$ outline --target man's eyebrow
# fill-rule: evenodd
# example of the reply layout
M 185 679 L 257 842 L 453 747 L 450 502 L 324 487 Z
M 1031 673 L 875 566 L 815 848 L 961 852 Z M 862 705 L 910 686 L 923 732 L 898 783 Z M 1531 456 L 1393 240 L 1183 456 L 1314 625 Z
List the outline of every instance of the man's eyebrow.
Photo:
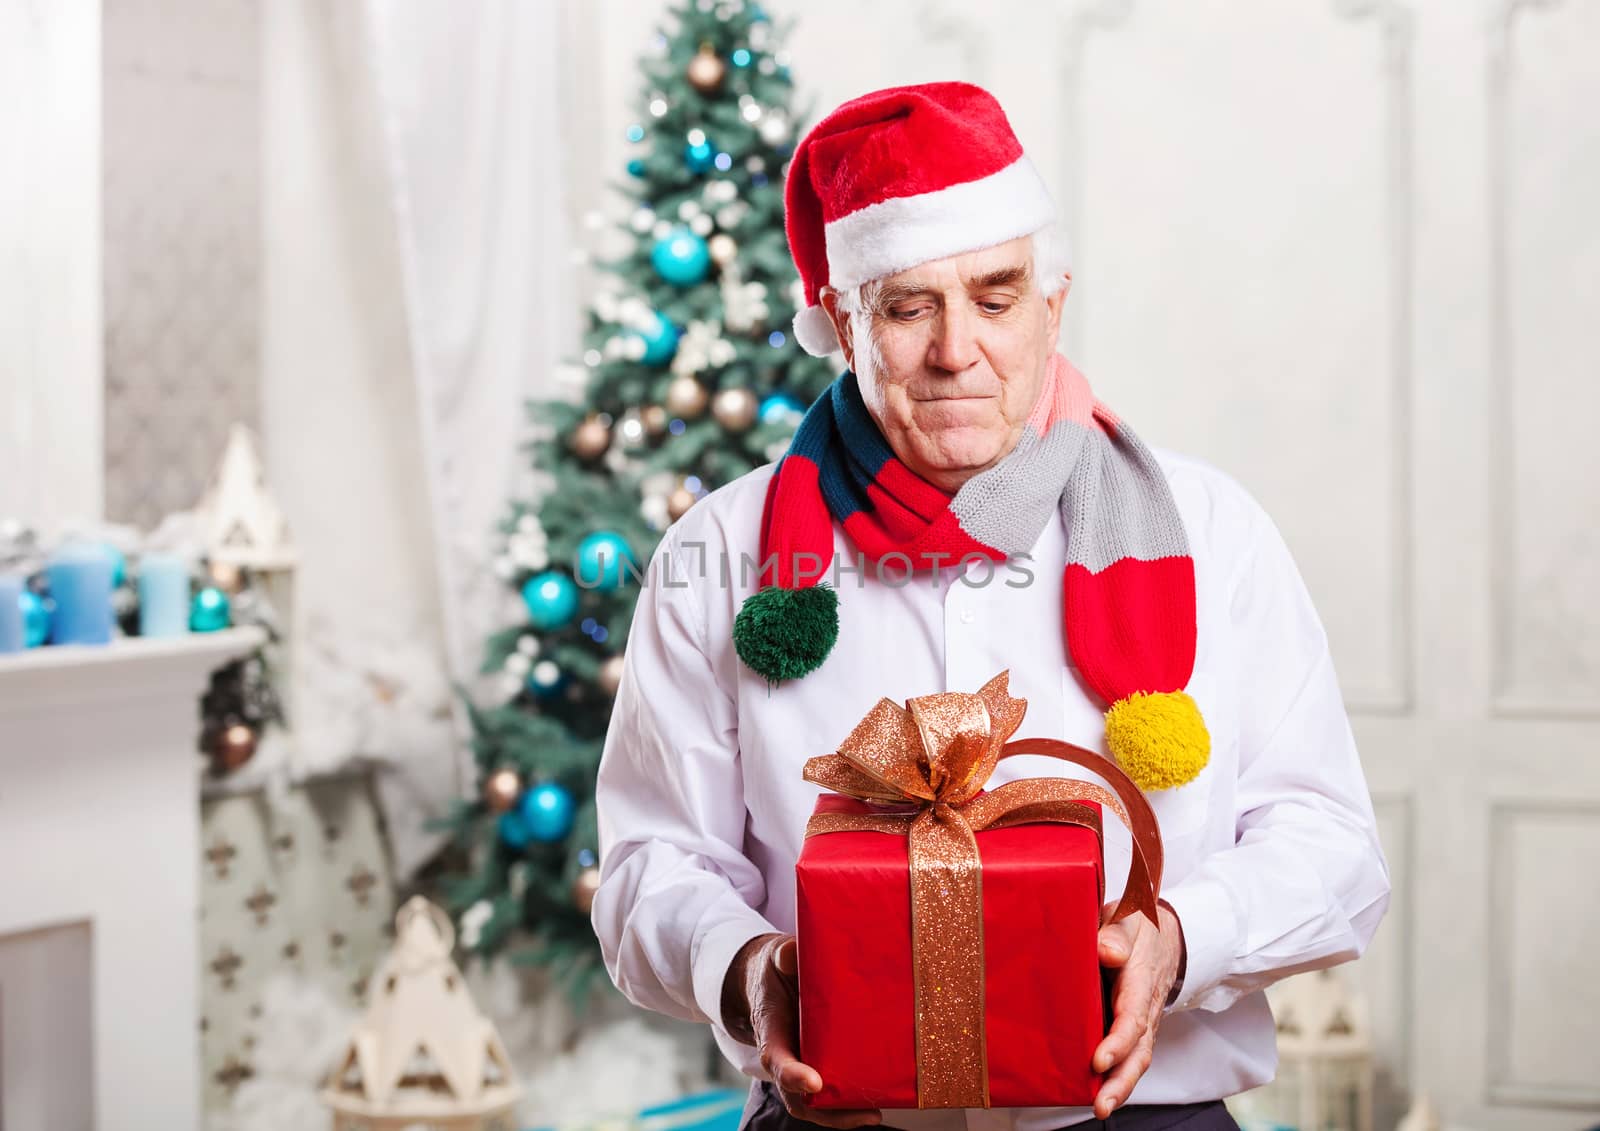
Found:
M 977 290 L 1018 285 L 1032 279 L 1031 265 L 1019 264 L 993 270 L 980 276 L 965 278 L 964 283 L 969 290 Z M 877 295 L 876 309 L 882 310 L 909 299 L 934 293 L 937 289 L 924 281 L 909 280 L 904 282 L 887 283 L 882 286 Z
M 885 284 L 878 290 L 876 307 L 881 310 L 911 298 L 932 293 L 935 289 L 928 284 L 918 281 L 905 281 Z
M 976 277 L 968 277 L 965 282 L 969 290 L 976 290 L 1017 285 L 1031 280 L 1031 265 L 1014 265 L 998 269 Z

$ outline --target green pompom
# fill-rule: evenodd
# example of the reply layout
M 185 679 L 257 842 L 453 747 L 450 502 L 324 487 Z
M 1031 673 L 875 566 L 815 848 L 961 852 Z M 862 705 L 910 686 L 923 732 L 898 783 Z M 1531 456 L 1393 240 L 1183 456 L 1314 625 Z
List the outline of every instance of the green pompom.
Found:
M 763 588 L 745 599 L 732 627 L 735 647 L 743 662 L 771 683 L 802 677 L 822 664 L 836 642 L 839 630 L 837 593 L 831 588 L 821 584 L 801 589 Z

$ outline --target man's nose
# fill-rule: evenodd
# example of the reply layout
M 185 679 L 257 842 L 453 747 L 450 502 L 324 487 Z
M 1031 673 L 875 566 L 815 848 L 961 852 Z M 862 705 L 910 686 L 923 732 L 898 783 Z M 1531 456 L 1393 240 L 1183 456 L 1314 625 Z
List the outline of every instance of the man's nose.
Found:
M 930 345 L 930 364 L 937 368 L 951 372 L 961 372 L 977 363 L 980 355 L 978 340 L 979 324 L 974 314 L 961 303 L 946 305 L 936 321 L 933 339 Z

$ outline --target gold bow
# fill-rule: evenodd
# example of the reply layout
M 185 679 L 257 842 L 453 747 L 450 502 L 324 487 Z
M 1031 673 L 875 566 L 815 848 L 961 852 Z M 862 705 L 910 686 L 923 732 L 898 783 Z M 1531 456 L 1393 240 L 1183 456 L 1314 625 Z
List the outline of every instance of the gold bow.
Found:
M 882 698 L 833 754 L 810 758 L 802 776 L 830 790 L 889 808 L 872 814 L 816 813 L 808 821 L 806 837 L 844 831 L 878 831 L 909 838 L 918 1108 L 990 1107 L 985 1036 L 981 866 L 976 831 L 1037 822 L 1080 824 L 1102 835 L 1098 813 L 1084 801 L 1095 801 L 1111 809 L 1131 829 L 1133 846 L 1127 884 L 1111 922 L 1141 910 L 1154 925 L 1162 859 L 1156 820 L 1145 797 L 1116 765 L 1100 754 L 1055 739 L 1008 740 L 1023 720 L 1027 701 L 1008 695 L 1008 669 L 990 680 L 977 693 L 947 692 L 907 699 L 906 708 Z M 1024 778 L 982 793 L 984 785 L 1001 759 L 1021 753 L 1053 755 L 1093 770 L 1114 788 L 1063 778 Z

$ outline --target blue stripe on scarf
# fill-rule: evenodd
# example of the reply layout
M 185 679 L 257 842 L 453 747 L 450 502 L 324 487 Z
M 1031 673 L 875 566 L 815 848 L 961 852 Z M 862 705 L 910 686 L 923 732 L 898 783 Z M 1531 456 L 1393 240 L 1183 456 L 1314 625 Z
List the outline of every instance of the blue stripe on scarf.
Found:
M 774 473 L 780 473 L 788 456 L 801 456 L 817 465 L 819 488 L 832 517 L 841 522 L 857 512 L 874 510 L 867 491 L 883 467 L 895 456 L 862 399 L 854 372 L 846 369 L 808 409 L 785 455 L 779 461 Z

